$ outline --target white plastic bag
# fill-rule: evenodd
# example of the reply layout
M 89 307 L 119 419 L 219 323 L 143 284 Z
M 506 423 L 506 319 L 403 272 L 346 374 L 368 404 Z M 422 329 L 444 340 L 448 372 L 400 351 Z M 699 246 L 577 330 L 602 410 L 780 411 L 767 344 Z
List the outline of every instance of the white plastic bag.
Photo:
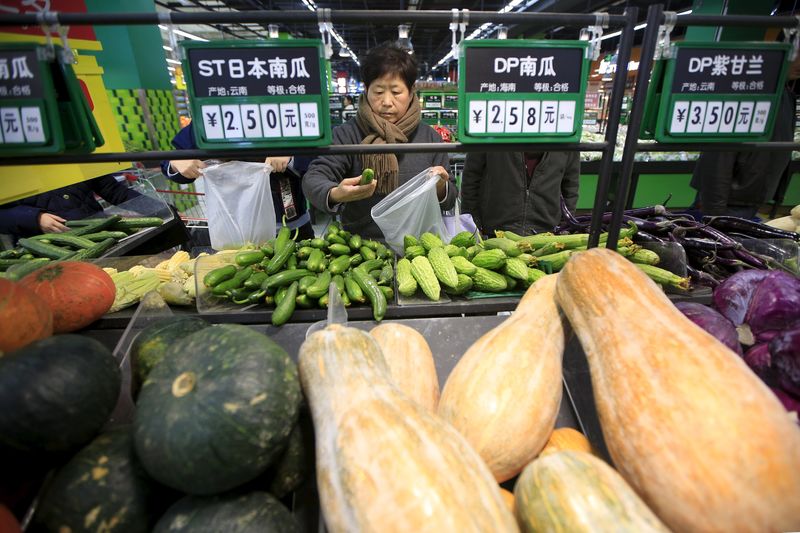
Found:
M 449 240 L 449 235 L 444 224 L 440 206 L 436 191 L 436 184 L 440 178 L 430 167 L 393 191 L 371 209 L 371 216 L 383 233 L 387 244 L 398 254 L 403 254 L 403 236 L 412 235 L 416 237 L 427 231 L 438 235 L 445 240 Z
M 211 246 L 217 250 L 240 247 L 247 243 L 263 243 L 274 237 L 276 230 L 276 219 L 270 186 L 270 169 L 263 163 L 232 161 L 207 167 L 203 173 L 205 190 L 206 208 Z

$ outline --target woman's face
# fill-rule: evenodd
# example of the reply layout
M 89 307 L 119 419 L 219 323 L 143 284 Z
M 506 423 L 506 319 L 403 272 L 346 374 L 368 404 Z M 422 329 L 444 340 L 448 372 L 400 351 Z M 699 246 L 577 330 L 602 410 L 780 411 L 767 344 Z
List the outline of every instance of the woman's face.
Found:
M 368 102 L 372 111 L 388 121 L 395 124 L 406 112 L 411 102 L 412 94 L 401 77 L 396 74 L 387 74 L 374 80 L 369 86 L 367 90 L 367 96 Z

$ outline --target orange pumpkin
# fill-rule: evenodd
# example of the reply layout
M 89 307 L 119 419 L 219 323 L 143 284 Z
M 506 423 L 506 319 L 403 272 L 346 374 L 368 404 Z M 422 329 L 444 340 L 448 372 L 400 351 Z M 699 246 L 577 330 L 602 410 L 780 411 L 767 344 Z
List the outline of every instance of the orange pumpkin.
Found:
M 53 318 L 52 313 L 48 305 L 32 291 L 21 285 L 5 279 L 0 279 L 0 352 L 6 353 L 22 347 L 33 341 L 48 337 L 53 334 Z
M 47 303 L 53 314 L 53 333 L 68 333 L 87 326 L 105 314 L 114 302 L 116 290 L 113 280 L 105 271 L 93 264 L 74 261 L 54 262 L 25 276 L 19 283 L 34 292 Z
M 593 454 L 595 453 L 588 439 L 579 431 L 569 427 L 565 427 L 555 429 L 549 438 L 541 454 L 567 450 L 584 452 Z
M 800 431 L 769 388 L 747 367 L 742 358 L 683 315 L 656 284 L 630 261 L 607 249 L 597 248 L 572 256 L 558 277 L 557 299 L 581 342 L 588 360 L 597 412 L 609 453 L 622 475 L 664 522 L 674 531 L 800 531 Z
M 380 346 L 389 369 L 392 380 L 398 388 L 412 399 L 431 412 L 436 412 L 440 392 L 438 378 L 432 353 L 428 344 L 424 337 L 413 328 L 401 324 L 389 322 L 377 326 L 370 331 L 370 335 L 377 341 Z
M 500 490 L 501 495 L 509 509 L 513 513 L 515 513 L 515 497 L 513 493 L 501 487 Z

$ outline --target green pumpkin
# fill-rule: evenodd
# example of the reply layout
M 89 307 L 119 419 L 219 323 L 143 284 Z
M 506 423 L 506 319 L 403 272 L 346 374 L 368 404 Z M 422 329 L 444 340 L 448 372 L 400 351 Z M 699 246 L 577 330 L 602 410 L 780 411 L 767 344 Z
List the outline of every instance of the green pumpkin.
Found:
M 155 365 L 163 359 L 170 346 L 182 338 L 209 326 L 205 320 L 197 317 L 177 317 L 161 320 L 143 329 L 137 336 L 131 346 L 131 360 L 135 375 L 139 384 L 143 383 L 149 373 Z
M 282 498 L 299 487 L 310 475 L 314 460 L 313 430 L 308 419 L 308 426 L 304 425 L 305 418 L 301 414 L 301 418 L 291 433 L 286 447 L 280 457 L 270 469 L 268 491 L 278 498 Z
M 39 452 L 58 452 L 72 450 L 84 445 L 96 435 L 111 414 L 119 396 L 121 380 L 119 366 L 111 353 L 101 342 L 79 335 L 58 335 L 30 343 L 25 347 L 0 357 L 0 445 L 24 451 Z
M 169 494 L 147 477 L 134 455 L 132 433 L 129 425 L 101 434 L 75 455 L 64 467 L 59 470 L 47 488 L 36 508 L 33 524 L 33 531 L 96 531 L 129 533 L 148 532 L 170 501 Z
M 153 533 L 203 532 L 208 533 L 293 533 L 301 531 L 292 514 L 276 499 L 266 492 L 251 492 L 243 495 L 231 494 L 201 497 L 188 496 L 180 500 L 167 510 L 155 526 Z
M 134 425 L 136 450 L 146 470 L 158 481 L 190 494 L 214 494 L 234 488 L 259 476 L 280 455 L 297 420 L 301 396 L 297 367 L 285 351 L 266 336 L 242 325 L 223 324 L 211 326 L 181 339 L 169 349 L 163 361 L 152 369 L 139 394 Z

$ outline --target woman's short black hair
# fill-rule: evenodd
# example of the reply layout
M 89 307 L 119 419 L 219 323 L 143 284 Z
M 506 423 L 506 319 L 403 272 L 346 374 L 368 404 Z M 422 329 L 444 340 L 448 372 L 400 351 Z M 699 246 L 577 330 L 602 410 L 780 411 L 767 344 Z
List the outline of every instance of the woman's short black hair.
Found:
M 362 80 L 367 88 L 375 80 L 388 74 L 398 74 L 411 91 L 418 75 L 418 66 L 415 57 L 393 43 L 385 43 L 372 48 L 362 60 L 361 67 Z

